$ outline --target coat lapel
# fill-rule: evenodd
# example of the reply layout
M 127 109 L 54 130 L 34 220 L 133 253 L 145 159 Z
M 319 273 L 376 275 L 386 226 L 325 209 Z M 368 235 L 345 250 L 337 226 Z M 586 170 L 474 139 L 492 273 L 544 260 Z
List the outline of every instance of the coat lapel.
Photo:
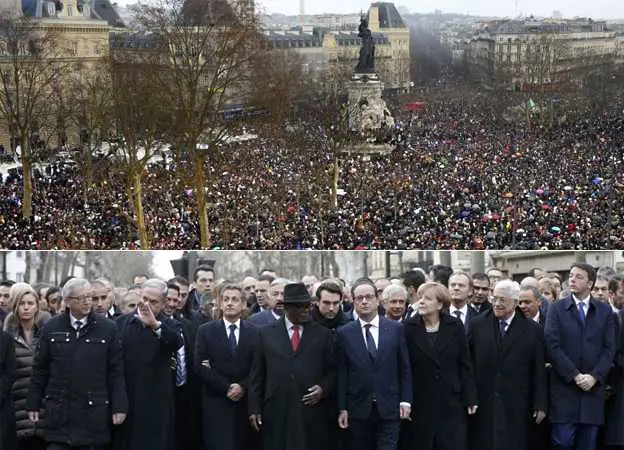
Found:
M 439 366 L 439 361 L 436 350 L 431 344 L 428 339 L 426 333 L 426 329 L 423 322 L 421 317 L 417 317 L 409 326 L 413 326 L 416 330 L 415 337 L 417 346 L 420 348 L 422 352 Z
M 437 338 L 435 342 L 436 355 L 440 354 L 453 339 L 454 337 L 453 327 L 453 323 L 447 315 L 442 314 L 440 318 L 440 323 L 439 330 Z
M 377 356 L 374 362 L 376 366 L 381 360 L 382 360 L 387 343 L 386 341 L 389 337 L 390 329 L 388 325 L 389 319 L 379 316 L 379 333 L 377 345 Z M 366 350 L 367 355 L 369 350 Z
M 372 365 L 372 361 L 369 354 L 364 341 L 361 325 L 361 321 L 357 320 L 353 322 L 354 325 L 350 331 L 356 350 L 360 353 L 360 357 L 367 361 Z M 379 351 L 378 353 L 378 359 L 379 357 Z
M 515 312 L 515 315 L 512 321 L 508 326 L 507 331 L 505 335 L 502 339 L 501 352 L 501 358 L 504 358 L 514 346 L 516 342 L 522 335 L 526 330 L 527 325 L 526 323 L 526 319 L 522 316 L 522 312 L 517 308 Z

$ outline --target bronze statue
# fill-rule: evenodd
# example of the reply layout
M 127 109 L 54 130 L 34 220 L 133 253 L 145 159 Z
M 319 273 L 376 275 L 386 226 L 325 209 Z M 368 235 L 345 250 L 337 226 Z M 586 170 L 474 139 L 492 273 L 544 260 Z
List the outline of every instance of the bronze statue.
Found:
M 372 35 L 371 31 L 368 27 L 368 21 L 366 17 L 362 15 L 361 22 L 358 29 L 359 32 L 358 37 L 360 37 L 362 42 L 361 45 L 358 65 L 355 69 L 356 73 L 374 73 L 375 44 Z

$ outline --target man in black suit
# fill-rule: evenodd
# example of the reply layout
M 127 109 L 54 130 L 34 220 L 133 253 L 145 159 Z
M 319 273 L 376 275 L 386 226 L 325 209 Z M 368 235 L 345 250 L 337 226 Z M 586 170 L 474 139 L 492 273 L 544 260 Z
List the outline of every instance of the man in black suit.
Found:
M 520 286 L 519 303 L 519 307 L 525 317 L 537 323 L 542 327 L 544 327 L 546 320 L 546 315 L 540 311 L 540 295 L 539 290 L 532 286 Z
M 270 325 L 279 320 L 284 313 L 284 302 L 283 304 L 284 290 L 286 285 L 292 283 L 288 280 L 283 278 L 276 278 L 271 283 L 268 291 L 268 295 L 264 302 L 265 309 L 249 316 L 249 322 L 255 326 L 260 328 L 265 326 Z
M 222 288 L 220 307 L 222 318 L 203 325 L 198 329 L 195 358 L 195 370 L 200 376 L 202 388 L 202 414 L 203 448 L 207 450 L 247 450 L 253 447 L 253 439 L 248 419 L 248 383 L 254 348 L 258 338 L 258 330 L 241 317 L 246 304 L 242 289 L 235 284 L 225 284 Z
M 183 339 L 174 321 L 163 313 L 167 292 L 167 286 L 163 281 L 156 279 L 149 279 L 142 284 L 140 301 L 136 312 L 121 316 L 117 321 L 120 337 L 122 342 L 126 384 L 130 408 L 128 416 L 117 437 L 116 449 L 133 450 L 139 448 L 148 448 L 152 450 L 170 450 L 174 444 L 174 381 L 171 368 L 172 359 L 183 345 Z
M 470 321 L 478 315 L 477 311 L 473 308 L 469 306 L 468 302 L 473 293 L 473 286 L 471 277 L 467 273 L 458 272 L 452 274 L 448 281 L 449 287 L 449 291 L 451 295 L 451 305 L 449 309 L 450 315 L 459 319 L 464 326 L 466 331 L 468 333 Z
M 536 423 L 542 423 L 548 404 L 544 337 L 540 326 L 532 320 L 526 318 L 517 307 L 520 291 L 519 284 L 510 280 L 502 280 L 497 283 L 494 289 L 492 300 L 493 307 L 491 311 L 477 317 L 472 321 L 468 338 L 475 372 L 479 408 L 469 429 L 470 439 L 470 449 L 475 450 L 528 450 L 530 422 L 531 416 Z
M 261 329 L 252 364 L 249 389 L 249 420 L 256 431 L 262 429 L 264 448 L 268 450 L 316 450 L 328 448 L 327 405 L 326 399 L 334 389 L 336 374 L 332 338 L 329 330 L 316 322 L 310 320 L 311 296 L 303 283 L 287 284 L 284 290 L 285 315 L 276 322 Z
M 349 448 L 356 450 L 393 450 L 397 448 L 401 419 L 409 419 L 412 399 L 411 370 L 403 324 L 378 315 L 379 301 L 374 283 L 368 277 L 355 281 L 351 290 L 358 319 L 342 327 L 338 332 L 338 388 L 339 424 L 342 429 L 349 429 Z
M 490 296 L 490 281 L 487 275 L 483 273 L 474 273 L 471 278 L 472 279 L 473 293 L 470 305 L 478 315 L 484 313 L 491 309 L 492 306 L 489 300 Z

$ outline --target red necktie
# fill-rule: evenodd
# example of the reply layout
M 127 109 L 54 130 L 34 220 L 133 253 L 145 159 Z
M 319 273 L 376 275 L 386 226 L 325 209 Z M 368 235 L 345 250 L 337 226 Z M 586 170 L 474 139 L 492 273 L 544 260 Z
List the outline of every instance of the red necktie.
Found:
M 293 331 L 291 339 L 291 343 L 293 352 L 296 352 L 299 346 L 300 342 L 300 335 L 299 326 L 294 325 L 292 328 Z

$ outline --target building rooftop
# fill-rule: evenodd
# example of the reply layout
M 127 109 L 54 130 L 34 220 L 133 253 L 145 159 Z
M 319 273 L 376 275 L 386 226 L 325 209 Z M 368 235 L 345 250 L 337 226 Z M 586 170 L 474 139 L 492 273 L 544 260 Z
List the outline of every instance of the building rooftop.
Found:
M 376 2 L 371 4 L 371 8 L 378 8 L 379 14 L 379 18 L 380 28 L 407 28 L 400 14 L 393 3 L 383 2 Z

